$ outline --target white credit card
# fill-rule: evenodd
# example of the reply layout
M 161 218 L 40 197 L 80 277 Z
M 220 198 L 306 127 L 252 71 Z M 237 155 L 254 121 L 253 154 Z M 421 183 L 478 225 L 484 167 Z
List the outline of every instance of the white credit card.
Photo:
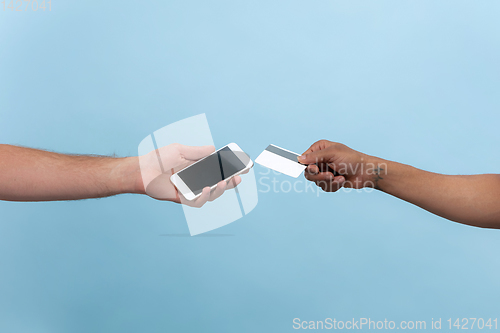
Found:
M 292 177 L 296 178 L 305 170 L 307 166 L 299 163 L 297 159 L 300 155 L 285 149 L 276 146 L 271 144 L 255 159 L 255 162 L 263 166 L 279 172 Z

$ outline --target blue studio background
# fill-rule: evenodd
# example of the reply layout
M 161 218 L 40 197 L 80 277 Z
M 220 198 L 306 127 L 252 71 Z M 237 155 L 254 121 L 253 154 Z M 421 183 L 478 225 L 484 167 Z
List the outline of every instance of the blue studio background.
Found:
M 500 86 L 500 3 L 496 1 L 199 1 L 122 1 L 84 2 L 52 0 L 52 11 L 0 11 L 0 142 L 69 153 L 135 155 L 140 141 L 156 129 L 195 114 L 206 113 L 217 147 L 234 141 L 255 158 L 270 142 L 301 153 L 318 139 L 336 140 L 366 153 L 446 174 L 498 173 Z M 67 202 L 33 203 L 0 202 L 0 332 L 294 332 L 292 319 L 310 320 L 368 318 L 375 320 L 427 320 L 443 318 L 443 331 L 449 317 L 499 317 L 500 275 L 500 232 L 455 224 L 383 193 L 270 193 L 259 192 L 259 204 L 248 216 L 204 236 L 189 237 L 181 206 L 136 195 L 123 195 L 104 199 Z M 266 170 L 257 165 L 255 169 L 258 181 Z M 285 176 L 275 176 L 278 181 L 292 180 Z

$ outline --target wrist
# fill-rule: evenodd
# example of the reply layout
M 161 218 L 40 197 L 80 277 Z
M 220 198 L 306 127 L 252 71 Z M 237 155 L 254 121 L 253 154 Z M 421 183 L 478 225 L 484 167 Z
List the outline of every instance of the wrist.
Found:
M 120 193 L 145 194 L 145 191 L 142 179 L 140 167 L 138 157 L 126 157 L 120 159 L 119 163 L 116 169 L 117 178 L 117 182 Z
M 365 155 L 363 159 L 364 163 L 363 181 L 364 187 L 373 188 L 379 190 L 383 190 L 383 186 L 388 174 L 389 164 L 391 162 L 374 156 Z

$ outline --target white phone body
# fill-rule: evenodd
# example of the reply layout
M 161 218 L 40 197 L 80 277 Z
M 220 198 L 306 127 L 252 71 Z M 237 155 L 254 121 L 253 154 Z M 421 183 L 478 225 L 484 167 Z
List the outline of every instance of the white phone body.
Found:
M 170 178 L 171 182 L 175 185 L 178 190 L 186 199 L 190 201 L 195 199 L 199 197 L 202 193 L 195 194 L 191 188 L 190 188 L 179 174 L 183 171 L 196 165 L 201 163 L 210 156 L 217 154 L 221 150 L 227 147 L 233 152 L 236 152 L 235 156 L 237 157 L 244 167 L 240 170 L 224 179 L 226 182 L 236 176 L 246 172 L 253 167 L 253 161 L 248 157 L 245 161 L 240 157 L 246 156 L 242 149 L 235 143 L 230 143 L 207 156 L 186 167 L 174 174 Z M 208 185 L 212 191 L 217 186 L 217 182 L 216 184 Z M 238 152 L 242 153 L 239 157 L 237 153 Z

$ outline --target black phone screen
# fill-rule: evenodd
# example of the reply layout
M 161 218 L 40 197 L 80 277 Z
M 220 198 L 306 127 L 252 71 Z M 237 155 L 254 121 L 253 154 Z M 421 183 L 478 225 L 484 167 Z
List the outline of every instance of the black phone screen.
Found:
M 179 172 L 178 175 L 194 194 L 197 195 L 202 192 L 204 187 L 211 187 L 224 180 L 245 169 L 246 165 L 240 160 L 241 156 L 239 155 L 248 156 L 242 152 L 237 152 L 238 155 L 226 146 L 215 153 Z

